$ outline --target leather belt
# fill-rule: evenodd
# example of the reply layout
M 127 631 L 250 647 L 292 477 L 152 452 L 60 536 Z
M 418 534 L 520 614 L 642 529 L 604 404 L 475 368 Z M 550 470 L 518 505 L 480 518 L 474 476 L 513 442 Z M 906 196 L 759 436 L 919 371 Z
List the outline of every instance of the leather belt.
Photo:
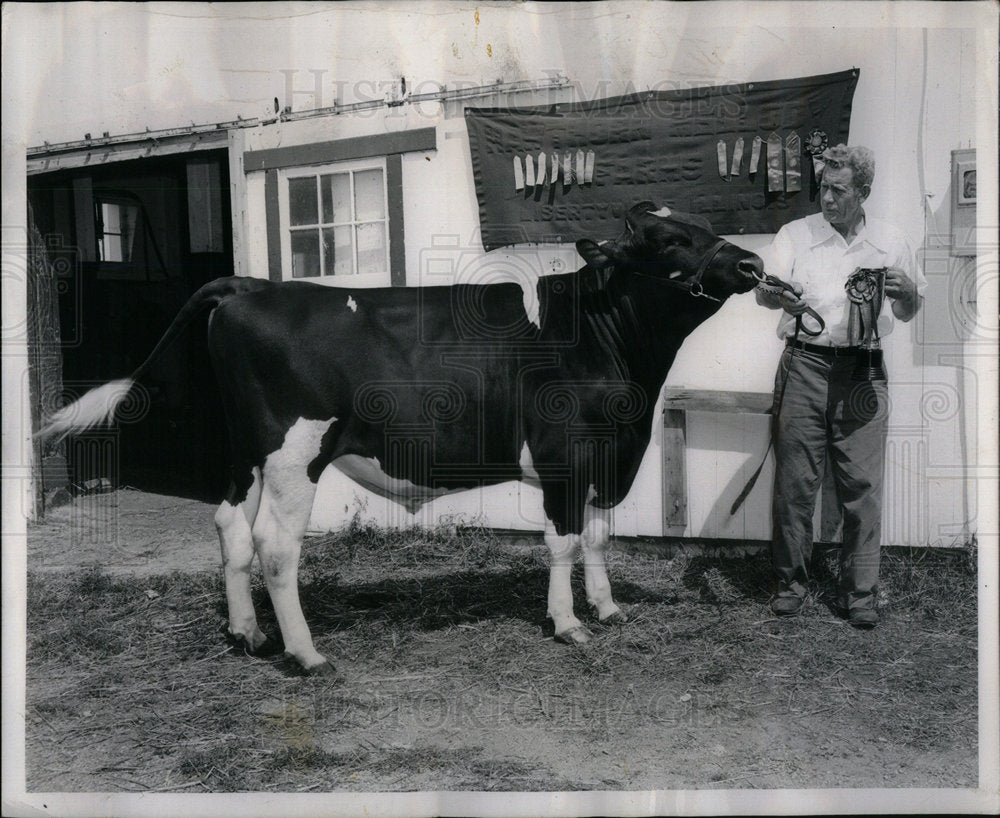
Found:
M 846 346 L 838 347 L 812 344 L 804 341 L 789 341 L 787 345 L 803 351 L 831 358 L 855 356 L 861 348 L 857 346 Z

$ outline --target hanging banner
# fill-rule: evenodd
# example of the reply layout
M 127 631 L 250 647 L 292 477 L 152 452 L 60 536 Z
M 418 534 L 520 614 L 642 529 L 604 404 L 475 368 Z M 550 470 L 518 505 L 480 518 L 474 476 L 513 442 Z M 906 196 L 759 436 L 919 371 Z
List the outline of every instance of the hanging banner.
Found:
M 620 231 L 623 214 L 636 202 L 647 200 L 707 218 L 719 234 L 774 233 L 786 222 L 818 211 L 816 178 L 796 191 L 795 184 L 769 189 L 768 174 L 756 172 L 760 146 L 774 133 L 783 153 L 801 143 L 798 134 L 824 133 L 830 145 L 848 143 L 851 109 L 859 72 L 855 69 L 833 74 L 794 79 L 643 93 L 595 101 L 530 107 L 466 109 L 473 173 L 479 207 L 482 239 L 486 250 L 523 243 L 575 241 L 578 237 L 611 238 Z M 742 144 L 753 143 L 749 172 L 741 175 Z M 561 184 L 556 184 L 557 156 L 562 157 Z M 548 180 L 545 175 L 545 156 L 554 157 Z

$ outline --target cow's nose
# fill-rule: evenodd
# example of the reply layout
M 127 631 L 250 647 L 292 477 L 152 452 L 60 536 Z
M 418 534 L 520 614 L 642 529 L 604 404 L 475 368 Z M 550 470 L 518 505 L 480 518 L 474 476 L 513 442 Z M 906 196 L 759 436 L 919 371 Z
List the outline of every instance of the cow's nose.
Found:
M 742 260 L 737 263 L 737 269 L 741 272 L 757 281 L 764 281 L 764 267 L 763 262 L 757 255 L 752 255 Z

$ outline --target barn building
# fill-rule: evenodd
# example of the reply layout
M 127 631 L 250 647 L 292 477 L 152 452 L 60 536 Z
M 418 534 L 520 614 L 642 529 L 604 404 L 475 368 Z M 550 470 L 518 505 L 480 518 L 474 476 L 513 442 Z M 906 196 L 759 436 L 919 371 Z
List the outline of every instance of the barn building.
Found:
M 48 261 L 27 288 L 41 322 L 32 341 L 34 417 L 63 389 L 71 392 L 127 373 L 143 359 L 189 294 L 206 281 L 227 274 L 355 287 L 411 287 L 504 278 L 529 286 L 540 276 L 581 266 L 570 235 L 485 249 L 467 109 L 551 108 L 639 94 L 753 85 L 846 73 L 855 81 L 848 141 L 871 146 L 880 162 L 868 210 L 892 219 L 908 235 L 930 284 L 924 310 L 885 341 L 892 403 L 883 534 L 885 544 L 947 546 L 966 544 L 982 525 L 976 481 L 988 436 L 980 424 L 979 405 L 994 397 L 983 367 L 996 342 L 976 306 L 983 285 L 974 194 L 963 196 L 959 177 L 995 152 L 995 135 L 981 129 L 984 34 L 971 25 L 884 26 L 877 40 L 815 20 L 773 27 L 693 24 L 675 7 L 644 8 L 646 23 L 639 31 L 624 13 L 600 22 L 602 42 L 627 42 L 635 59 L 602 50 L 602 59 L 572 45 L 579 14 L 519 15 L 506 6 L 478 11 L 458 5 L 446 41 L 434 34 L 433 45 L 475 63 L 424 55 L 419 44 L 430 29 L 381 31 L 411 44 L 391 58 L 374 46 L 379 34 L 368 24 L 353 43 L 344 30 L 359 24 L 350 11 L 325 10 L 318 18 L 273 20 L 266 38 L 281 45 L 265 58 L 252 112 L 220 99 L 198 101 L 205 125 L 188 125 L 174 108 L 150 131 L 149 107 L 107 109 L 108 120 L 82 138 L 36 137 L 26 147 L 27 201 Z M 670 374 L 651 444 L 632 493 L 614 513 L 616 535 L 763 542 L 770 538 L 770 467 L 736 516 L 728 508 L 767 449 L 769 395 L 781 344 L 775 336 L 776 317 L 747 296 L 733 299 L 687 340 Z M 72 441 L 68 451 L 35 451 L 35 488 L 106 477 L 115 484 L 210 498 L 224 488 L 222 427 L 204 354 L 203 331 L 178 346 L 138 400 L 142 421 Z M 429 524 L 458 517 L 506 530 L 537 531 L 545 524 L 538 491 L 511 483 L 440 499 L 412 515 L 327 469 L 321 478 L 310 527 L 334 529 L 358 513 L 387 525 Z M 751 251 L 764 247 L 774 233 L 735 230 L 725 236 Z M 825 538 L 837 538 L 829 500 L 816 510 Z M 340 33 L 329 44 L 308 30 L 311 26 Z M 56 360 L 44 333 L 59 330 Z M 707 128 L 703 146 L 714 156 L 717 143 Z M 204 85 L 228 81 L 219 68 Z M 594 177 L 607 172 L 598 149 Z M 372 81 L 333 82 L 352 73 Z M 241 31 L 262 31 L 230 20 Z

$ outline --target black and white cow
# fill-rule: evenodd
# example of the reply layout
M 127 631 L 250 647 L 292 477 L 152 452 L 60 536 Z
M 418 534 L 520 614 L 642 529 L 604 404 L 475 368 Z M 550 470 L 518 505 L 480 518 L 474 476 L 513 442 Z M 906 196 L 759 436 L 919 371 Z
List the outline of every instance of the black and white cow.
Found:
M 643 203 L 628 212 L 623 235 L 601 245 L 584 238 L 575 245 L 588 264 L 576 272 L 539 278 L 537 320 L 528 319 L 520 286 L 512 283 L 420 288 L 338 289 L 297 281 L 279 283 L 236 277 L 209 282 L 190 298 L 150 356 L 130 378 L 104 385 L 59 411 L 40 434 L 66 434 L 112 420 L 116 406 L 164 348 L 198 313 L 211 308 L 207 343 L 224 402 L 232 449 L 233 483 L 214 520 L 220 537 L 232 637 L 251 653 L 272 647 L 258 626 L 250 592 L 250 562 L 258 554 L 286 650 L 309 672 L 329 672 L 332 668 L 315 648 L 299 602 L 297 577 L 300 549 L 320 474 L 329 463 L 369 489 L 413 509 L 441 494 L 513 479 L 541 485 L 551 561 L 548 606 L 558 640 L 585 643 L 592 634 L 574 615 L 570 575 L 576 548 L 583 547 L 586 596 L 602 623 L 626 620 L 612 598 L 604 564 L 609 512 L 629 491 L 651 436 L 656 399 L 682 341 L 732 294 L 749 291 L 763 276 L 761 259 L 717 237 L 706 222 Z

